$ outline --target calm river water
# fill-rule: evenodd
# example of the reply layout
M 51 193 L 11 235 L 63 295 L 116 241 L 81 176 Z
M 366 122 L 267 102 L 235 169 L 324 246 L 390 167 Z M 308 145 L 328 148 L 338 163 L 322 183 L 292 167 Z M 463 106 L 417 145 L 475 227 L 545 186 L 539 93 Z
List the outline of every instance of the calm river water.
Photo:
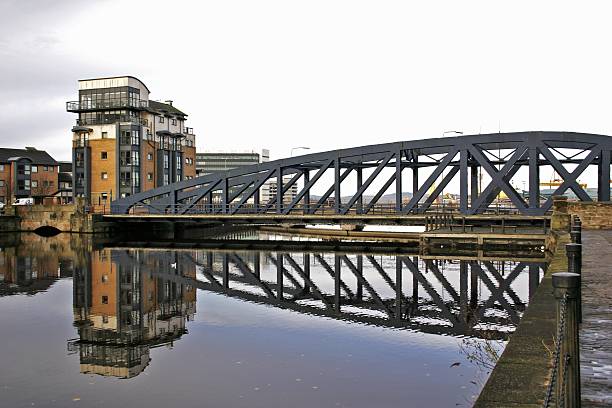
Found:
M 408 255 L 348 254 L 220 249 L 135 248 L 130 245 L 94 244 L 91 237 L 61 234 L 49 239 L 30 234 L 0 236 L 0 406 L 5 407 L 346 407 L 442 407 L 471 406 L 486 380 L 497 353 L 502 351 L 508 335 L 515 327 L 543 273 L 544 264 L 529 262 L 422 259 Z

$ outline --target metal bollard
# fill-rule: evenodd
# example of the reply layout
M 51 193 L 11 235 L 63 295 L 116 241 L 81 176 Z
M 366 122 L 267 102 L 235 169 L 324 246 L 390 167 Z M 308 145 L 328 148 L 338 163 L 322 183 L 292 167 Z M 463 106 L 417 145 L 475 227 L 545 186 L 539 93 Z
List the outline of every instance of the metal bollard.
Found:
M 582 314 L 581 305 L 582 301 L 581 290 L 581 277 L 582 255 L 582 245 L 577 243 L 570 243 L 566 245 L 566 254 L 568 262 L 568 272 L 573 273 L 579 275 L 578 298 L 578 319 L 581 324 L 582 321 Z
M 569 408 L 579 408 L 581 403 L 580 380 L 580 366 L 578 320 L 577 302 L 578 302 L 579 275 L 567 272 L 552 273 L 552 282 L 554 290 L 554 295 L 557 301 L 557 325 L 563 329 L 558 340 L 560 347 L 555 353 L 558 359 L 556 378 L 556 397 L 557 405 Z
M 579 230 L 573 230 L 571 231 L 570 232 L 571 243 L 581 244 L 581 231 Z

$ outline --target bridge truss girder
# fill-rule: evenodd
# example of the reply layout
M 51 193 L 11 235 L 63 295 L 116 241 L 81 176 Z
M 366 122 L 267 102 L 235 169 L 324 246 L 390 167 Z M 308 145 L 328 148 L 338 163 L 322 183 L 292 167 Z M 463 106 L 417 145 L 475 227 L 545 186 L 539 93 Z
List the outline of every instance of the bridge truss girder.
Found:
M 190 214 L 194 213 L 223 214 L 263 213 L 288 214 L 298 211 L 305 214 L 317 214 L 324 210 L 338 215 L 357 214 L 370 214 L 385 193 L 394 186 L 395 200 L 388 210 L 397 214 L 421 213 L 428 210 L 446 189 L 453 184 L 459 192 L 458 209 L 463 214 L 478 214 L 487 210 L 502 192 L 518 212 L 528 215 L 542 215 L 551 209 L 552 197 L 542 200 L 540 194 L 541 168 L 548 165 L 563 181 L 551 195 L 559 195 L 570 189 L 581 200 L 591 202 L 591 198 L 577 180 L 589 166 L 598 166 L 598 201 L 610 201 L 610 152 L 612 148 L 612 137 L 599 135 L 567 132 L 520 132 L 409 141 L 366 146 L 305 155 L 235 169 L 163 186 L 114 201 L 111 206 L 113 214 L 127 213 L 136 206 L 151 213 Z M 528 170 L 527 197 L 522 196 L 511 183 L 512 179 L 522 168 Z M 353 175 L 356 181 L 344 203 L 342 193 L 348 178 Z M 277 184 L 276 193 L 264 199 L 261 191 L 272 182 Z M 486 174 L 489 183 L 484 187 L 478 173 Z M 325 192 L 314 200 L 314 188 Z M 412 180 L 411 189 L 406 186 L 407 172 Z M 574 154 L 563 154 L 568 148 L 578 152 Z M 296 194 L 288 194 L 292 188 Z

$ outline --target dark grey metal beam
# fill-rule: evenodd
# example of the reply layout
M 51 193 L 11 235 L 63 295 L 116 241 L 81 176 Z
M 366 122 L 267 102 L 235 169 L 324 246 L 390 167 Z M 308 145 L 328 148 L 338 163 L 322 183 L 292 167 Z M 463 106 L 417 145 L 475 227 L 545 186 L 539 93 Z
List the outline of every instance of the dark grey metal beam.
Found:
M 485 211 L 500 190 L 505 192 L 514 207 L 525 215 L 542 215 L 552 206 L 550 200 L 540 206 L 539 175 L 541 166 L 552 166 L 564 180 L 553 194 L 560 194 L 571 188 L 580 200 L 589 201 L 590 197 L 579 185 L 576 179 L 589 165 L 599 165 L 598 200 L 609 201 L 610 156 L 612 149 L 612 136 L 567 132 L 518 132 L 406 141 L 350 148 L 293 157 L 208 175 L 163 186 L 113 201 L 111 206 L 113 214 L 125 214 L 138 207 L 151 213 L 187 214 L 202 211 L 202 202 L 212 209 L 212 193 L 220 194 L 220 205 L 214 206 L 223 213 L 236 214 L 247 211 L 262 213 L 288 214 L 295 209 L 300 201 L 304 201 L 304 213 L 313 214 L 322 207 L 333 194 L 334 199 L 333 212 L 339 215 L 347 215 L 354 208 L 357 213 L 369 213 L 388 188 L 395 182 L 393 212 L 405 214 L 419 210 L 419 203 L 425 198 L 430 204 L 433 200 L 426 195 L 441 175 L 444 183 L 448 172 L 459 172 L 459 211 L 465 215 Z M 529 199 L 527 204 L 511 185 L 510 180 L 521 166 L 529 166 Z M 357 191 L 346 205 L 342 205 L 341 184 L 354 169 L 357 173 Z M 333 179 L 328 182 L 326 191 L 316 204 L 311 205 L 310 200 L 315 184 L 333 164 Z M 279 186 L 276 196 L 262 207 L 258 199 L 263 184 L 274 176 Z M 364 208 L 363 197 L 365 190 L 380 185 L 384 168 L 393 168 L 393 174 L 374 195 L 374 199 Z M 402 202 L 404 190 L 402 176 L 404 168 L 412 169 L 412 198 L 405 206 Z M 304 186 L 288 205 L 283 204 L 283 196 L 304 176 Z M 484 169 L 493 180 L 484 192 L 479 192 L 478 168 Z M 424 183 L 420 186 L 419 173 L 421 167 L 432 167 L 433 171 Z M 373 172 L 364 183 L 362 172 L 364 168 L 374 168 Z M 569 164 L 579 166 L 571 173 L 563 167 Z M 253 207 L 244 206 L 252 196 L 257 205 Z M 514 150 L 514 153 L 498 155 L 496 150 Z M 574 149 L 580 153 L 561 154 L 563 149 Z M 291 180 L 283 185 L 283 176 L 291 176 Z M 587 151 L 587 157 L 581 161 L 578 156 Z M 310 177 L 310 170 L 318 170 L 314 177 Z

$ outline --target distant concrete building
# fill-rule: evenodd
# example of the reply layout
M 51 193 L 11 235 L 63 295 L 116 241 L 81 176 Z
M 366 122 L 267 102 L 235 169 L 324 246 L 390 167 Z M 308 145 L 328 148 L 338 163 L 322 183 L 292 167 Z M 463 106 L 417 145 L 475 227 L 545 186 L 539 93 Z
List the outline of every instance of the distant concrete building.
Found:
M 258 164 L 269 161 L 269 150 L 263 149 L 261 153 L 253 151 L 221 152 L 212 151 L 196 153 L 196 175 L 201 176 L 229 170 L 240 167 Z
M 276 197 L 277 191 L 277 182 L 275 178 L 269 180 L 262 186 L 261 199 L 262 203 L 268 202 Z M 298 186 L 295 182 L 284 195 L 283 198 L 283 203 L 287 204 L 291 203 L 293 199 L 297 196 L 298 192 Z M 283 187 L 291 180 L 292 176 L 283 176 Z

